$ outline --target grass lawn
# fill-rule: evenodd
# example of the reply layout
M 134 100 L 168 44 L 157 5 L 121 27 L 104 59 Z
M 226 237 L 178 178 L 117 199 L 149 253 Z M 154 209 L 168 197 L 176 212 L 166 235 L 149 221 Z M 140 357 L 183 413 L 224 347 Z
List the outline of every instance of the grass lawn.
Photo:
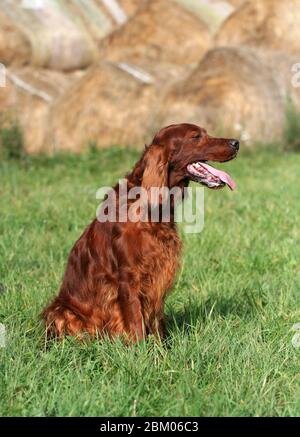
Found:
M 7 336 L 6 347 L 0 349 L 0 415 L 69 416 L 119 416 L 168 415 L 224 416 L 231 415 L 287 416 L 300 414 L 300 350 L 292 347 L 292 325 L 300 321 L 300 155 L 270 150 L 242 153 L 236 161 L 224 165 L 238 183 L 238 191 L 233 193 L 226 189 L 219 191 L 205 190 L 205 227 L 201 234 L 184 234 L 184 262 L 173 292 L 167 300 L 168 338 L 163 344 L 152 340 L 127 348 L 119 342 L 95 341 L 86 344 L 67 339 L 46 349 L 43 328 L 38 318 L 39 313 L 51 297 L 57 292 L 69 250 L 84 228 L 94 216 L 98 202 L 95 197 L 96 189 L 103 185 L 111 185 L 129 169 L 138 157 L 138 152 L 115 148 L 97 153 L 92 151 L 82 156 L 66 156 L 29 158 L 21 162 L 11 160 L 0 163 L 0 322 L 6 326 Z

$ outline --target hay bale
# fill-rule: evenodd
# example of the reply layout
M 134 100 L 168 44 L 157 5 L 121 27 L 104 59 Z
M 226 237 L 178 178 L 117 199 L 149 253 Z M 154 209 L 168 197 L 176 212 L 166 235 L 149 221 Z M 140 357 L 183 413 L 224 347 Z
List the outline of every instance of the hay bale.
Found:
M 29 153 L 36 153 L 45 150 L 45 135 L 48 122 L 50 108 L 57 98 L 66 91 L 71 84 L 82 76 L 82 72 L 65 74 L 48 70 L 39 70 L 27 67 L 19 69 L 11 68 L 7 70 L 6 88 L 1 88 L 0 99 L 1 122 L 7 127 L 13 123 L 19 125 L 23 134 L 25 150 Z
M 160 125 L 157 115 L 166 87 L 171 85 L 179 76 L 184 78 L 189 65 L 201 58 L 209 43 L 210 36 L 207 27 L 191 14 L 169 0 L 150 0 L 142 4 L 136 14 L 124 25 L 107 38 L 100 46 L 100 57 L 107 61 L 92 67 L 83 78 L 52 106 L 47 136 L 47 150 L 63 149 L 77 151 L 84 149 L 89 143 L 94 143 L 99 147 L 107 147 L 113 144 L 124 145 L 143 144 Z M 176 32 L 179 25 L 182 32 Z
M 101 10 L 109 20 L 113 23 L 114 27 L 122 25 L 133 15 L 135 14 L 140 5 L 142 0 L 98 0 L 98 5 Z
M 189 10 L 198 17 L 205 22 L 212 31 L 216 31 L 219 27 L 222 22 L 234 11 L 234 6 L 229 1 L 209 0 L 201 0 L 203 1 L 195 0 L 173 0 L 175 1 Z
M 164 62 L 182 65 L 186 65 L 198 62 L 206 51 L 210 45 L 210 34 L 206 25 L 184 8 L 170 0 L 149 0 L 142 3 L 137 13 L 123 26 L 103 40 L 100 45 L 100 57 L 107 60 L 132 63 L 136 65 L 148 63 L 159 63 Z
M 280 84 L 280 88 L 282 93 L 282 97 L 286 103 L 290 101 L 294 107 L 298 110 L 300 110 L 300 94 L 299 87 L 295 87 L 292 80 L 295 72 L 292 68 L 295 64 L 299 64 L 299 56 L 296 54 L 291 54 L 278 51 L 268 50 L 258 50 L 261 54 L 260 56 L 272 71 L 276 78 L 276 81 Z
M 45 146 L 47 150 L 67 150 L 79 152 L 92 142 L 99 147 L 108 147 L 112 145 L 143 145 L 161 125 L 185 121 L 194 122 L 216 131 L 224 131 L 227 135 L 237 136 L 249 144 L 255 141 L 268 141 L 279 140 L 284 128 L 286 103 L 289 94 L 300 108 L 300 97 L 297 89 L 292 88 L 287 72 L 295 58 L 247 48 L 220 48 L 210 51 L 195 69 L 178 82 L 179 72 L 175 69 L 173 73 L 173 81 L 166 80 L 170 77 L 170 69 L 175 64 L 162 64 L 146 71 L 137 70 L 141 75 L 133 75 L 136 70 L 128 71 L 115 63 L 101 63 L 93 67 L 52 105 L 45 135 L 46 141 Z
M 210 50 L 197 67 L 189 76 L 171 89 L 164 101 L 164 106 L 169 109 L 164 119 L 164 124 L 175 123 L 181 121 L 193 122 L 204 126 L 212 130 L 240 137 L 250 144 L 254 141 L 269 141 L 278 140 L 282 134 L 285 121 L 285 111 L 288 92 L 287 85 L 287 79 L 282 66 L 280 71 L 274 71 L 274 65 L 279 64 L 278 60 L 267 56 L 265 52 L 243 47 L 237 48 L 226 47 Z M 288 60 L 283 60 L 282 65 L 286 68 Z
M 216 42 L 218 46 L 231 45 L 243 45 L 280 50 L 290 53 L 300 53 L 300 40 L 299 36 L 300 20 L 300 0 L 289 0 L 285 1 L 277 0 L 252 0 L 246 2 L 224 22 L 216 37 Z
M 47 150 L 68 150 L 79 152 L 92 143 L 100 147 L 106 147 L 114 145 L 143 145 L 149 137 L 149 132 L 153 133 L 160 124 L 156 117 L 159 105 L 161 91 L 156 85 L 149 82 L 140 80 L 113 64 L 107 63 L 102 63 L 90 68 L 83 78 L 67 91 L 53 106 L 48 124 L 47 145 Z
M 244 4 L 246 0 L 227 0 L 229 4 L 230 3 L 234 8 L 238 8 L 243 4 Z
M 83 19 L 77 10 L 75 14 L 73 9 L 75 2 L 69 2 L 68 6 L 63 0 L 61 3 L 57 0 L 45 1 L 41 6 L 36 9 L 32 7 L 33 3 L 20 1 L 16 2 L 12 2 L 9 0 L 2 0 L 0 6 L 0 10 L 13 22 L 20 28 L 30 42 L 31 46 L 31 51 L 30 64 L 37 67 L 46 67 L 52 69 L 67 71 L 85 67 L 91 63 L 96 57 L 97 49 L 96 45 L 89 33 L 84 29 Z M 95 28 L 94 23 L 102 13 L 96 14 L 97 9 L 93 8 L 95 18 L 90 20 L 90 25 L 91 29 Z M 91 4 L 89 1 L 87 9 L 82 8 L 82 14 L 92 14 L 91 10 Z M 103 30 L 106 29 L 105 24 L 105 20 L 103 20 Z
M 31 55 L 31 49 L 30 42 L 26 36 L 15 24 L 12 20 L 0 11 L 0 63 L 7 65 L 23 65 L 29 63 Z
M 141 0 L 119 0 L 118 2 L 122 8 L 123 8 L 127 15 L 129 17 L 133 16 L 137 11 L 141 5 Z
M 112 0 L 122 12 L 124 16 L 125 20 L 125 21 L 135 14 L 141 5 L 144 0 Z M 103 10 L 112 18 L 113 22 L 117 25 L 124 24 L 119 20 L 117 18 L 109 9 L 104 3 L 111 0 L 101 0 L 103 4 Z
M 94 62 L 99 60 L 98 45 L 101 40 L 119 25 L 111 11 L 103 1 L 95 0 L 82 1 L 56 0 L 44 0 L 39 3 L 27 0 L 12 1 L 8 0 L 0 0 L 0 55 L 6 65 L 10 65 L 12 56 L 21 65 L 29 63 L 33 66 L 57 70 L 68 71 L 85 68 Z M 118 5 L 126 21 L 139 7 L 137 0 L 110 0 L 109 4 L 113 1 Z

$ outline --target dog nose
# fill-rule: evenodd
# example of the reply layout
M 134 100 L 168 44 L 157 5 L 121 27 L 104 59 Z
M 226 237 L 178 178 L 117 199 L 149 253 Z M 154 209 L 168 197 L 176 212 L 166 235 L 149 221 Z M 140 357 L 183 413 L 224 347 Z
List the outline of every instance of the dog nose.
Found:
M 229 143 L 231 147 L 235 149 L 237 152 L 239 149 L 239 141 L 234 139 L 231 139 Z

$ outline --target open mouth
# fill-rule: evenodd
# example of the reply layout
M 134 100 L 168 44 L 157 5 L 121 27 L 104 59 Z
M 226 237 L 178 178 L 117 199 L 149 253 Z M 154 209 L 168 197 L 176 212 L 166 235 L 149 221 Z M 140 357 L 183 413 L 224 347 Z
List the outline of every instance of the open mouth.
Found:
M 235 190 L 236 184 L 232 178 L 225 172 L 217 169 L 206 163 L 198 161 L 200 162 L 195 162 L 187 166 L 187 170 L 193 180 L 206 186 L 212 189 L 216 189 L 224 187 L 226 184 L 231 190 Z

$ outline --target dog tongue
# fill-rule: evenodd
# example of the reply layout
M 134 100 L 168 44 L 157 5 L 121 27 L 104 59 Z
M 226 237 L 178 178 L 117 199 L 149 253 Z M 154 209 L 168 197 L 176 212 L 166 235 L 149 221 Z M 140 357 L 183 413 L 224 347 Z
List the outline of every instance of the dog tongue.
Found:
M 225 183 L 229 186 L 231 190 L 235 190 L 236 186 L 236 184 L 232 178 L 225 172 L 217 169 L 207 164 L 201 163 L 201 166 L 205 168 L 208 172 L 217 177 L 223 182 Z

